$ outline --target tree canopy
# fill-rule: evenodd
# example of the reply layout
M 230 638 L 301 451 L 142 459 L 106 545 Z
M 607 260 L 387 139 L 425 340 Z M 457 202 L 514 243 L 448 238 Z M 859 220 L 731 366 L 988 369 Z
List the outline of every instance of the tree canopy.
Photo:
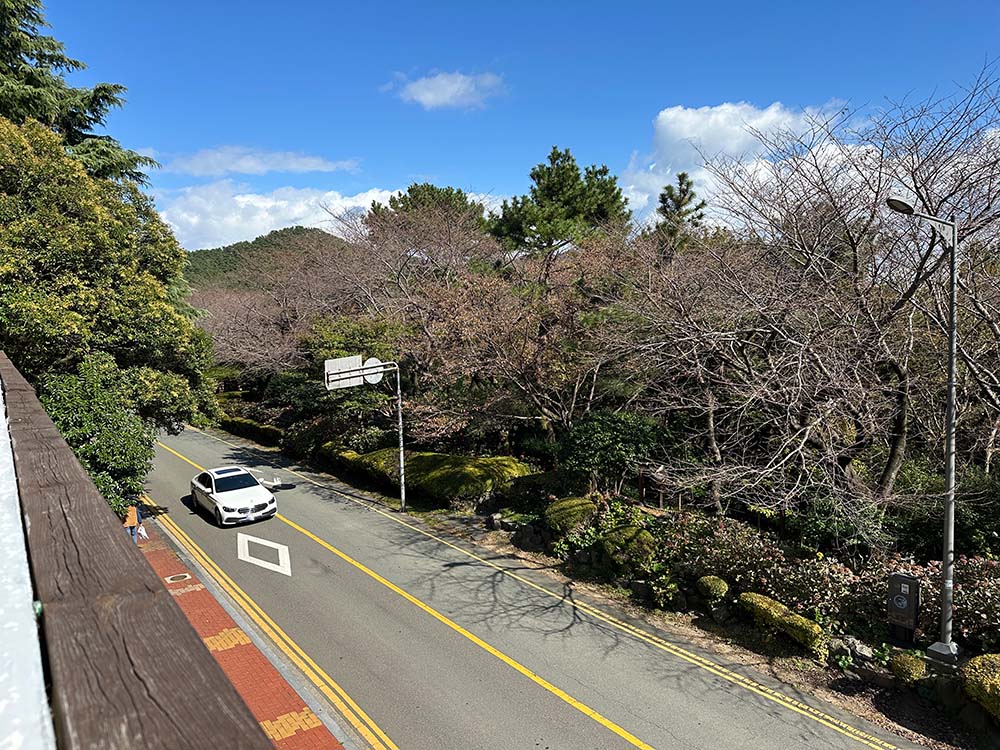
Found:
M 90 174 L 99 177 L 146 182 L 142 169 L 157 165 L 153 159 L 122 147 L 113 137 L 93 132 L 103 124 L 109 111 L 123 105 L 125 88 L 122 84 L 100 83 L 90 88 L 70 86 L 65 75 L 86 68 L 84 63 L 68 56 L 62 43 L 41 31 L 47 26 L 39 0 L 3 0 L 0 4 L 0 115 L 19 125 L 33 119 L 51 128 L 63 138 L 67 149 L 83 163 Z
M 530 173 L 532 184 L 529 194 L 504 201 L 499 212 L 490 216 L 489 231 L 508 248 L 542 254 L 572 243 L 579 243 L 601 228 L 623 224 L 629 220 L 630 212 L 616 178 L 605 165 L 592 165 L 581 171 L 570 151 L 553 147 L 546 161 L 535 166 Z

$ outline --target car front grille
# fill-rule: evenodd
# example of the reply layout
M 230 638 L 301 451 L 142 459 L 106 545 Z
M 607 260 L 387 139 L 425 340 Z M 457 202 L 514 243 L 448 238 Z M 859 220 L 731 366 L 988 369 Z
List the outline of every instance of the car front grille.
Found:
M 250 509 L 248 508 L 239 508 L 237 513 L 244 514 L 249 513 Z
M 259 512 L 265 510 L 267 507 L 267 503 L 263 503 L 265 504 L 261 504 L 254 506 L 253 511 L 255 512 Z

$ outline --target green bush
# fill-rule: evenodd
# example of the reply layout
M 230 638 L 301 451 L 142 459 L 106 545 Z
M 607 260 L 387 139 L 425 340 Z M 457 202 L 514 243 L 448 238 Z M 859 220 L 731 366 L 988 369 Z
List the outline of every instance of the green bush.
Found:
M 593 475 L 603 487 L 619 489 L 626 474 L 633 471 L 634 464 L 652 453 L 662 430 L 654 420 L 629 412 L 594 411 L 577 421 L 561 442 L 560 451 L 561 464 L 567 468 Z
M 718 602 L 725 598 L 729 591 L 729 587 L 725 580 L 716 576 L 709 575 L 699 578 L 695 584 L 700 594 L 708 601 L 712 603 Z
M 744 593 L 739 596 L 739 604 L 750 613 L 759 626 L 783 632 L 795 641 L 806 648 L 819 658 L 824 658 L 827 650 L 827 638 L 821 627 L 815 622 L 794 613 L 781 603 L 763 595 L 754 593 Z
M 503 493 L 503 500 L 506 505 L 520 510 L 535 511 L 542 509 L 554 498 L 577 497 L 584 495 L 588 491 L 589 481 L 587 475 L 583 472 L 568 470 L 551 470 L 514 478 L 507 489 Z
M 927 666 L 923 659 L 910 653 L 901 652 L 893 655 L 889 661 L 889 669 L 894 675 L 906 684 L 912 684 L 924 677 L 927 673 Z
M 594 501 L 587 497 L 567 497 L 553 502 L 544 510 L 544 520 L 548 527 L 561 537 L 588 523 L 596 515 L 597 507 Z
M 601 546 L 606 561 L 619 571 L 629 573 L 638 573 L 649 568 L 655 552 L 655 541 L 652 535 L 646 530 L 638 526 L 621 526 L 605 533 L 601 540 Z
M 995 719 L 1000 720 L 1000 654 L 985 654 L 971 659 L 959 670 L 964 690 L 968 696 L 983 706 Z
M 280 443 L 283 431 L 276 427 L 259 423 L 252 420 L 239 417 L 223 417 L 218 424 L 224 430 L 232 434 L 270 446 L 276 446 Z
M 405 465 L 408 494 L 439 506 L 468 506 L 485 499 L 509 485 L 512 479 L 530 473 L 530 467 L 510 456 L 472 457 L 426 452 L 406 451 Z M 398 450 L 392 447 L 365 454 L 348 451 L 334 454 L 335 446 L 326 443 L 320 450 L 320 455 L 336 467 L 385 486 L 399 487 Z

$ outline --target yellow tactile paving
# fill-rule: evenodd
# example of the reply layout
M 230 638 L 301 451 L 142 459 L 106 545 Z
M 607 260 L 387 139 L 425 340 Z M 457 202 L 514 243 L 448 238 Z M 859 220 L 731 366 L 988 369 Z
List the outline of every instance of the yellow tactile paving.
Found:
M 213 636 L 207 637 L 203 639 L 209 650 L 214 652 L 226 650 L 241 645 L 249 645 L 251 642 L 247 635 L 239 628 L 228 628 Z
M 274 741 L 279 741 L 291 736 L 300 731 L 304 731 L 321 726 L 320 720 L 309 708 L 305 707 L 300 711 L 292 712 L 282 715 L 271 721 L 261 721 L 260 724 L 268 738 Z

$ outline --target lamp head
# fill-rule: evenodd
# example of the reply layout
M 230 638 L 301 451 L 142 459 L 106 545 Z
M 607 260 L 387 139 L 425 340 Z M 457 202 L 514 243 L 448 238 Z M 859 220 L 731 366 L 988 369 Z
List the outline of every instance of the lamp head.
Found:
M 887 199 L 886 203 L 890 209 L 901 214 L 910 215 L 914 214 L 915 210 L 913 206 L 910 203 L 899 197 L 892 196 Z

